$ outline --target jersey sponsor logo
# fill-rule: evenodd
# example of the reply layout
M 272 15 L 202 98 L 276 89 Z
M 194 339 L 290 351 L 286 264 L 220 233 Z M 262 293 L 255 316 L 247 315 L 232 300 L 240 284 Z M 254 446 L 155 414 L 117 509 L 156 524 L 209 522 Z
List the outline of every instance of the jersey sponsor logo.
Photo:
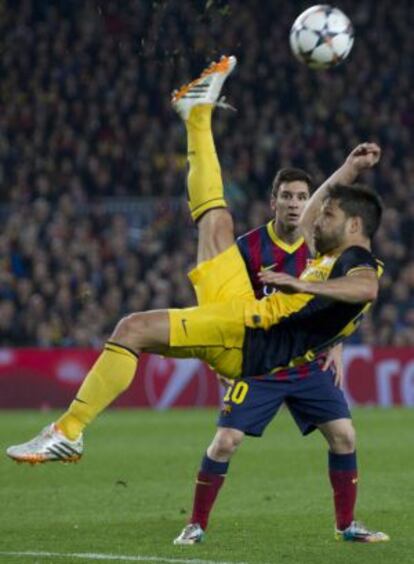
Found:
M 315 259 L 307 259 L 306 266 L 305 270 L 301 274 L 300 278 L 310 281 L 316 281 L 325 280 L 328 278 L 337 258 L 338 257 L 333 257 L 328 256 Z
M 277 292 L 278 291 L 274 286 L 268 285 L 264 285 L 263 288 L 263 296 L 269 296 Z M 278 262 L 274 262 L 273 264 L 265 266 L 261 264 L 260 271 L 262 272 L 276 269 Z
M 277 288 L 273 286 L 265 285 L 263 288 L 263 295 L 265 296 L 269 296 L 277 292 L 278 292 L 278 290 Z
M 325 256 L 321 262 L 320 263 L 321 266 L 330 267 L 334 264 L 337 258 L 338 257 L 335 257 Z
M 328 269 L 324 269 L 319 267 L 310 267 L 305 271 L 301 277 L 301 278 L 306 280 L 309 281 L 323 281 L 327 279 L 330 271 Z
M 322 281 L 328 279 L 330 273 L 335 260 L 329 257 L 328 256 L 329 262 L 325 264 L 324 260 L 321 261 L 317 260 L 313 260 L 309 262 L 306 268 L 301 275 L 300 278 L 305 280 L 312 281 Z

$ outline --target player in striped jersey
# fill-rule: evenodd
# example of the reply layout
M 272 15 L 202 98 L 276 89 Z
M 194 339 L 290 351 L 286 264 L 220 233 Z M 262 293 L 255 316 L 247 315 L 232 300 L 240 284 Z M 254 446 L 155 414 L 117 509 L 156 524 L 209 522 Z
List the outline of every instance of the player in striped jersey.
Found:
M 298 225 L 300 216 L 304 206 L 308 200 L 312 186 L 311 177 L 304 171 L 294 168 L 284 168 L 278 172 L 273 182 L 270 200 L 270 206 L 275 217 L 267 223 L 237 238 L 238 247 L 245 262 L 255 294 L 258 299 L 276 290 L 270 287 L 264 287 L 258 273 L 266 270 L 281 271 L 298 278 L 305 268 L 311 256 L 309 249 L 300 233 Z

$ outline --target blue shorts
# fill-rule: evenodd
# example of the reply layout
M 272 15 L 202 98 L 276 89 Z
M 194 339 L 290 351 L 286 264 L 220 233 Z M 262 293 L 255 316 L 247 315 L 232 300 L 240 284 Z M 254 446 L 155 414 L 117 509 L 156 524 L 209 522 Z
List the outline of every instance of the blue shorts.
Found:
M 305 378 L 291 381 L 248 379 L 236 381 L 226 394 L 223 408 L 218 419 L 218 426 L 237 429 L 248 435 L 259 437 L 278 411 L 282 403 L 286 404 L 303 435 L 310 433 L 320 424 L 342 418 L 352 418 L 344 395 L 341 389 L 334 385 L 334 373 L 328 369 L 326 372 L 320 371 Z

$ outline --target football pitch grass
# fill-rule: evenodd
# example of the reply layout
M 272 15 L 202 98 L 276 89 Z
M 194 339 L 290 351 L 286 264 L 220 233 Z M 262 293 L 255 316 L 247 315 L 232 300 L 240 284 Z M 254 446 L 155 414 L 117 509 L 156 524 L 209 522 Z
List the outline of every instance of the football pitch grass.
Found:
M 414 409 L 366 409 L 353 411 L 357 430 L 360 477 L 357 516 L 369 526 L 387 532 L 392 537 L 389 543 L 370 545 L 335 542 L 333 535 L 333 512 L 326 466 L 326 446 L 318 433 L 303 439 L 286 411 L 281 412 L 261 439 L 247 438 L 232 462 L 229 474 L 213 513 L 205 542 L 197 546 L 177 547 L 172 542 L 184 525 L 190 512 L 194 481 L 201 457 L 214 432 L 216 414 L 213 410 L 135 411 L 113 411 L 105 413 L 87 432 L 85 454 L 80 464 L 17 465 L 4 456 L 4 447 L 30 438 L 55 417 L 54 413 L 0 411 L 1 482 L 0 513 L 1 527 L 0 562 L 33 564 L 42 563 L 135 562 L 213 564 L 217 563 L 350 564 L 414 563 Z

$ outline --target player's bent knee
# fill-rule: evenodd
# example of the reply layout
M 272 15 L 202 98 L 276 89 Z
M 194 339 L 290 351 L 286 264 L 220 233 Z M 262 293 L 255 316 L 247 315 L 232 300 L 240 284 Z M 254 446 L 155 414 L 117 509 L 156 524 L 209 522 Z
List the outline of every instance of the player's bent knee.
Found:
M 331 436 L 329 441 L 330 447 L 333 452 L 342 453 L 350 453 L 354 451 L 356 447 L 356 435 L 354 427 L 350 423 L 349 425 L 345 425 L 339 429 Z
M 140 343 L 145 335 L 147 328 L 147 321 L 144 313 L 133 313 L 122 318 L 118 323 L 109 340 L 114 341 L 121 345 L 127 346 L 135 349 L 140 347 Z
M 207 451 L 209 457 L 215 460 L 227 460 L 234 454 L 244 437 L 244 433 L 236 429 L 219 428 L 212 442 Z
M 138 353 L 144 350 L 159 351 L 164 351 L 169 344 L 170 326 L 168 310 L 154 310 L 152 311 L 133 313 L 122 318 L 116 327 L 109 340 L 129 348 Z
M 346 448 L 351 452 L 355 451 L 356 445 L 356 433 L 354 428 L 351 424 L 350 426 L 345 432 L 343 436 L 343 443 Z
M 134 332 L 139 324 L 139 318 L 140 314 L 135 313 L 126 316 L 121 319 L 118 323 L 113 333 L 112 334 L 111 339 L 115 339 L 120 340 L 127 338 Z

